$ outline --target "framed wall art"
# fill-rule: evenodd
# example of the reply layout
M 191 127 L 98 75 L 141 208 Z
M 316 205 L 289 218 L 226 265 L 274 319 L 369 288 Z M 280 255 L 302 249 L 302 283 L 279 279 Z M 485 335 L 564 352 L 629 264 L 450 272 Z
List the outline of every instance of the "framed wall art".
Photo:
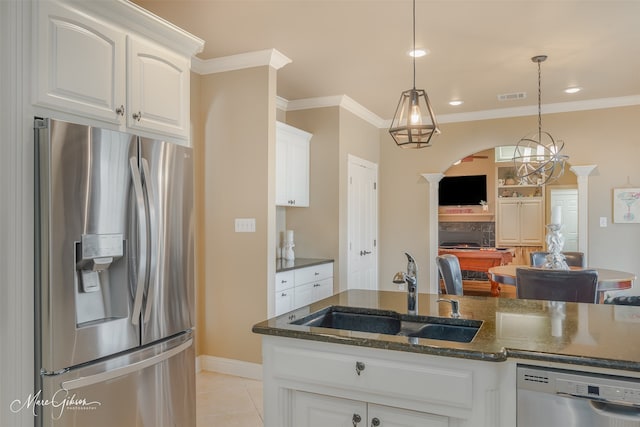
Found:
M 620 188 L 616 189 L 613 189 L 613 223 L 640 223 L 640 188 Z

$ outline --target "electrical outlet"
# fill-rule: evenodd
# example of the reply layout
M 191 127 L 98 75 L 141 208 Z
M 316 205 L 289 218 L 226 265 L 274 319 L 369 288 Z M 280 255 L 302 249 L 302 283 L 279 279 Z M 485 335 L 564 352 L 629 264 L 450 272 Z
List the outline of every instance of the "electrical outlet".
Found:
M 255 218 L 235 218 L 235 232 L 256 232 L 256 222 Z
M 607 217 L 600 217 L 599 219 L 599 223 L 600 227 L 607 227 Z

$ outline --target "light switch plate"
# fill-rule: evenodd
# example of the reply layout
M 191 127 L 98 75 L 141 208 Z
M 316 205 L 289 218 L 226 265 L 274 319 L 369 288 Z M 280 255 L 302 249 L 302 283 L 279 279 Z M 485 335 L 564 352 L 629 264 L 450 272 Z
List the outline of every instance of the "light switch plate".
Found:
M 256 222 L 255 218 L 235 218 L 235 232 L 256 232 Z
M 607 227 L 607 217 L 600 217 L 599 219 L 599 223 L 600 227 Z

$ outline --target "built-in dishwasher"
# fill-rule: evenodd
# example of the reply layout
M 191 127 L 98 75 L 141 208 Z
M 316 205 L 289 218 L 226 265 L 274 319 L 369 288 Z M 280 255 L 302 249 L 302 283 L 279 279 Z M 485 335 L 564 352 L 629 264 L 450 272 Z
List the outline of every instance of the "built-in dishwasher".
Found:
M 519 365 L 517 369 L 517 427 L 640 427 L 640 379 L 556 369 Z

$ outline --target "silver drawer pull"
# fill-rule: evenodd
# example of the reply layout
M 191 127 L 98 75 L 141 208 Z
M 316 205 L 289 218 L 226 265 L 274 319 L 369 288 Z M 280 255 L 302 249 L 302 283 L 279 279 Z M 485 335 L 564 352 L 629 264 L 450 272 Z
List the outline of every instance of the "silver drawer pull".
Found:
M 354 427 L 356 427 L 361 421 L 362 420 L 360 415 L 358 414 L 354 414 L 352 418 L 352 422 Z
M 379 419 L 375 417 L 371 420 L 371 426 L 373 427 L 377 427 L 381 424 Z
M 360 361 L 356 362 L 356 372 L 359 377 L 361 373 L 361 372 L 365 370 L 365 366 L 364 362 L 358 362 Z

